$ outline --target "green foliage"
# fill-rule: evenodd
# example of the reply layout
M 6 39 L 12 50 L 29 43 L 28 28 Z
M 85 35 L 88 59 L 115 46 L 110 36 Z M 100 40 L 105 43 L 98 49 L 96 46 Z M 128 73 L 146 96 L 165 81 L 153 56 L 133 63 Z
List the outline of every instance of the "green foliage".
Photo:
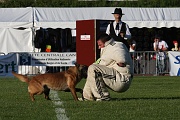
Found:
M 100 0 L 92 1 L 74 0 L 4 0 L 4 2 L 0 2 L 0 7 L 179 7 L 180 5 L 180 4 L 179 0 L 147 0 L 129 1 L 114 1 Z
M 27 7 L 34 6 L 33 3 L 34 5 L 34 1 L 32 0 L 6 0 L 5 2 L 0 4 L 2 7 Z

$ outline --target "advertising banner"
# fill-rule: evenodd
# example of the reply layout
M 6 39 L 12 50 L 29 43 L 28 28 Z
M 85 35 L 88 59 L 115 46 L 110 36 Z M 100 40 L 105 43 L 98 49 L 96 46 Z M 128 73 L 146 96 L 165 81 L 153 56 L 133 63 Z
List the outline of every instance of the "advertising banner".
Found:
M 23 65 L 40 66 L 74 66 L 74 64 L 76 61 L 76 52 L 66 52 L 62 53 L 54 52 L 41 52 L 39 53 L 18 53 L 19 55 L 19 65 Z
M 4 55 L 0 56 L 0 76 L 5 76 L 3 77 L 8 76 L 12 76 L 11 72 L 14 71 L 18 71 L 17 57 L 16 54 L 6 54 L 8 55 Z
M 168 54 L 169 58 L 169 62 L 170 74 L 169 72 L 170 76 L 180 76 L 180 52 L 176 51 L 169 51 Z

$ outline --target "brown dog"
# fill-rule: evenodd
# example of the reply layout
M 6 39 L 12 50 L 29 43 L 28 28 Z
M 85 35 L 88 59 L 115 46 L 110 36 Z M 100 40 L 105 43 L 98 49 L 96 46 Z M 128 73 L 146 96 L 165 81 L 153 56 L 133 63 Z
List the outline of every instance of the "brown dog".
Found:
M 32 77 L 31 80 L 26 76 L 24 75 L 18 74 L 14 72 L 12 72 L 13 75 L 23 82 L 29 83 L 28 84 L 28 91 L 30 95 L 32 101 L 34 101 L 35 100 L 34 95 L 39 94 L 40 94 L 44 93 L 45 97 L 45 99 L 50 100 L 49 95 L 50 89 L 62 91 L 69 91 L 72 93 L 74 100 L 78 100 L 78 98 L 76 92 L 82 92 L 82 89 L 76 88 L 75 87 L 80 80 L 87 77 L 87 71 L 88 67 L 84 65 L 81 65 L 76 63 L 75 66 L 71 67 L 69 67 L 69 69 L 65 71 L 56 73 L 50 73 L 42 74 Z

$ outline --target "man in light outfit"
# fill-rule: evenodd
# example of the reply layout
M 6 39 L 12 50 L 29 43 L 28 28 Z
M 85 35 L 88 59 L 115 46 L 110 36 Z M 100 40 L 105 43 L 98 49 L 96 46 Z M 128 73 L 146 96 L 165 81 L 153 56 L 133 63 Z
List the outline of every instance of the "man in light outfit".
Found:
M 124 92 L 129 89 L 133 76 L 133 69 L 132 60 L 128 50 L 126 46 L 121 42 L 117 42 L 112 39 L 108 34 L 103 34 L 99 36 L 97 43 L 99 47 L 100 50 L 101 48 L 101 56 L 96 62 L 89 66 L 88 71 L 88 76 L 83 90 L 83 94 L 84 100 L 95 100 L 97 101 L 110 100 L 110 95 L 108 91 L 108 87 L 114 91 L 119 92 Z

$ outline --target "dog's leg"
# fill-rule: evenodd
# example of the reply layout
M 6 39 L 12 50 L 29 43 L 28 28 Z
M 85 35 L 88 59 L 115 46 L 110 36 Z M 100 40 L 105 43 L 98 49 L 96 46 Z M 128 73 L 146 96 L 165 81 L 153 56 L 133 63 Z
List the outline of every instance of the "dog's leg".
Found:
M 32 101 L 35 101 L 34 94 L 33 94 L 29 92 L 30 97 Z
M 77 90 L 75 91 L 81 93 L 82 100 L 83 98 L 84 100 L 83 92 L 84 91 L 80 88 L 74 88 Z
M 46 86 L 42 86 L 44 87 L 44 91 L 45 99 L 50 100 L 51 100 L 49 97 L 50 89 L 45 85 Z
M 77 96 L 75 87 L 71 87 L 70 90 L 72 94 L 75 101 L 78 101 L 78 97 Z

